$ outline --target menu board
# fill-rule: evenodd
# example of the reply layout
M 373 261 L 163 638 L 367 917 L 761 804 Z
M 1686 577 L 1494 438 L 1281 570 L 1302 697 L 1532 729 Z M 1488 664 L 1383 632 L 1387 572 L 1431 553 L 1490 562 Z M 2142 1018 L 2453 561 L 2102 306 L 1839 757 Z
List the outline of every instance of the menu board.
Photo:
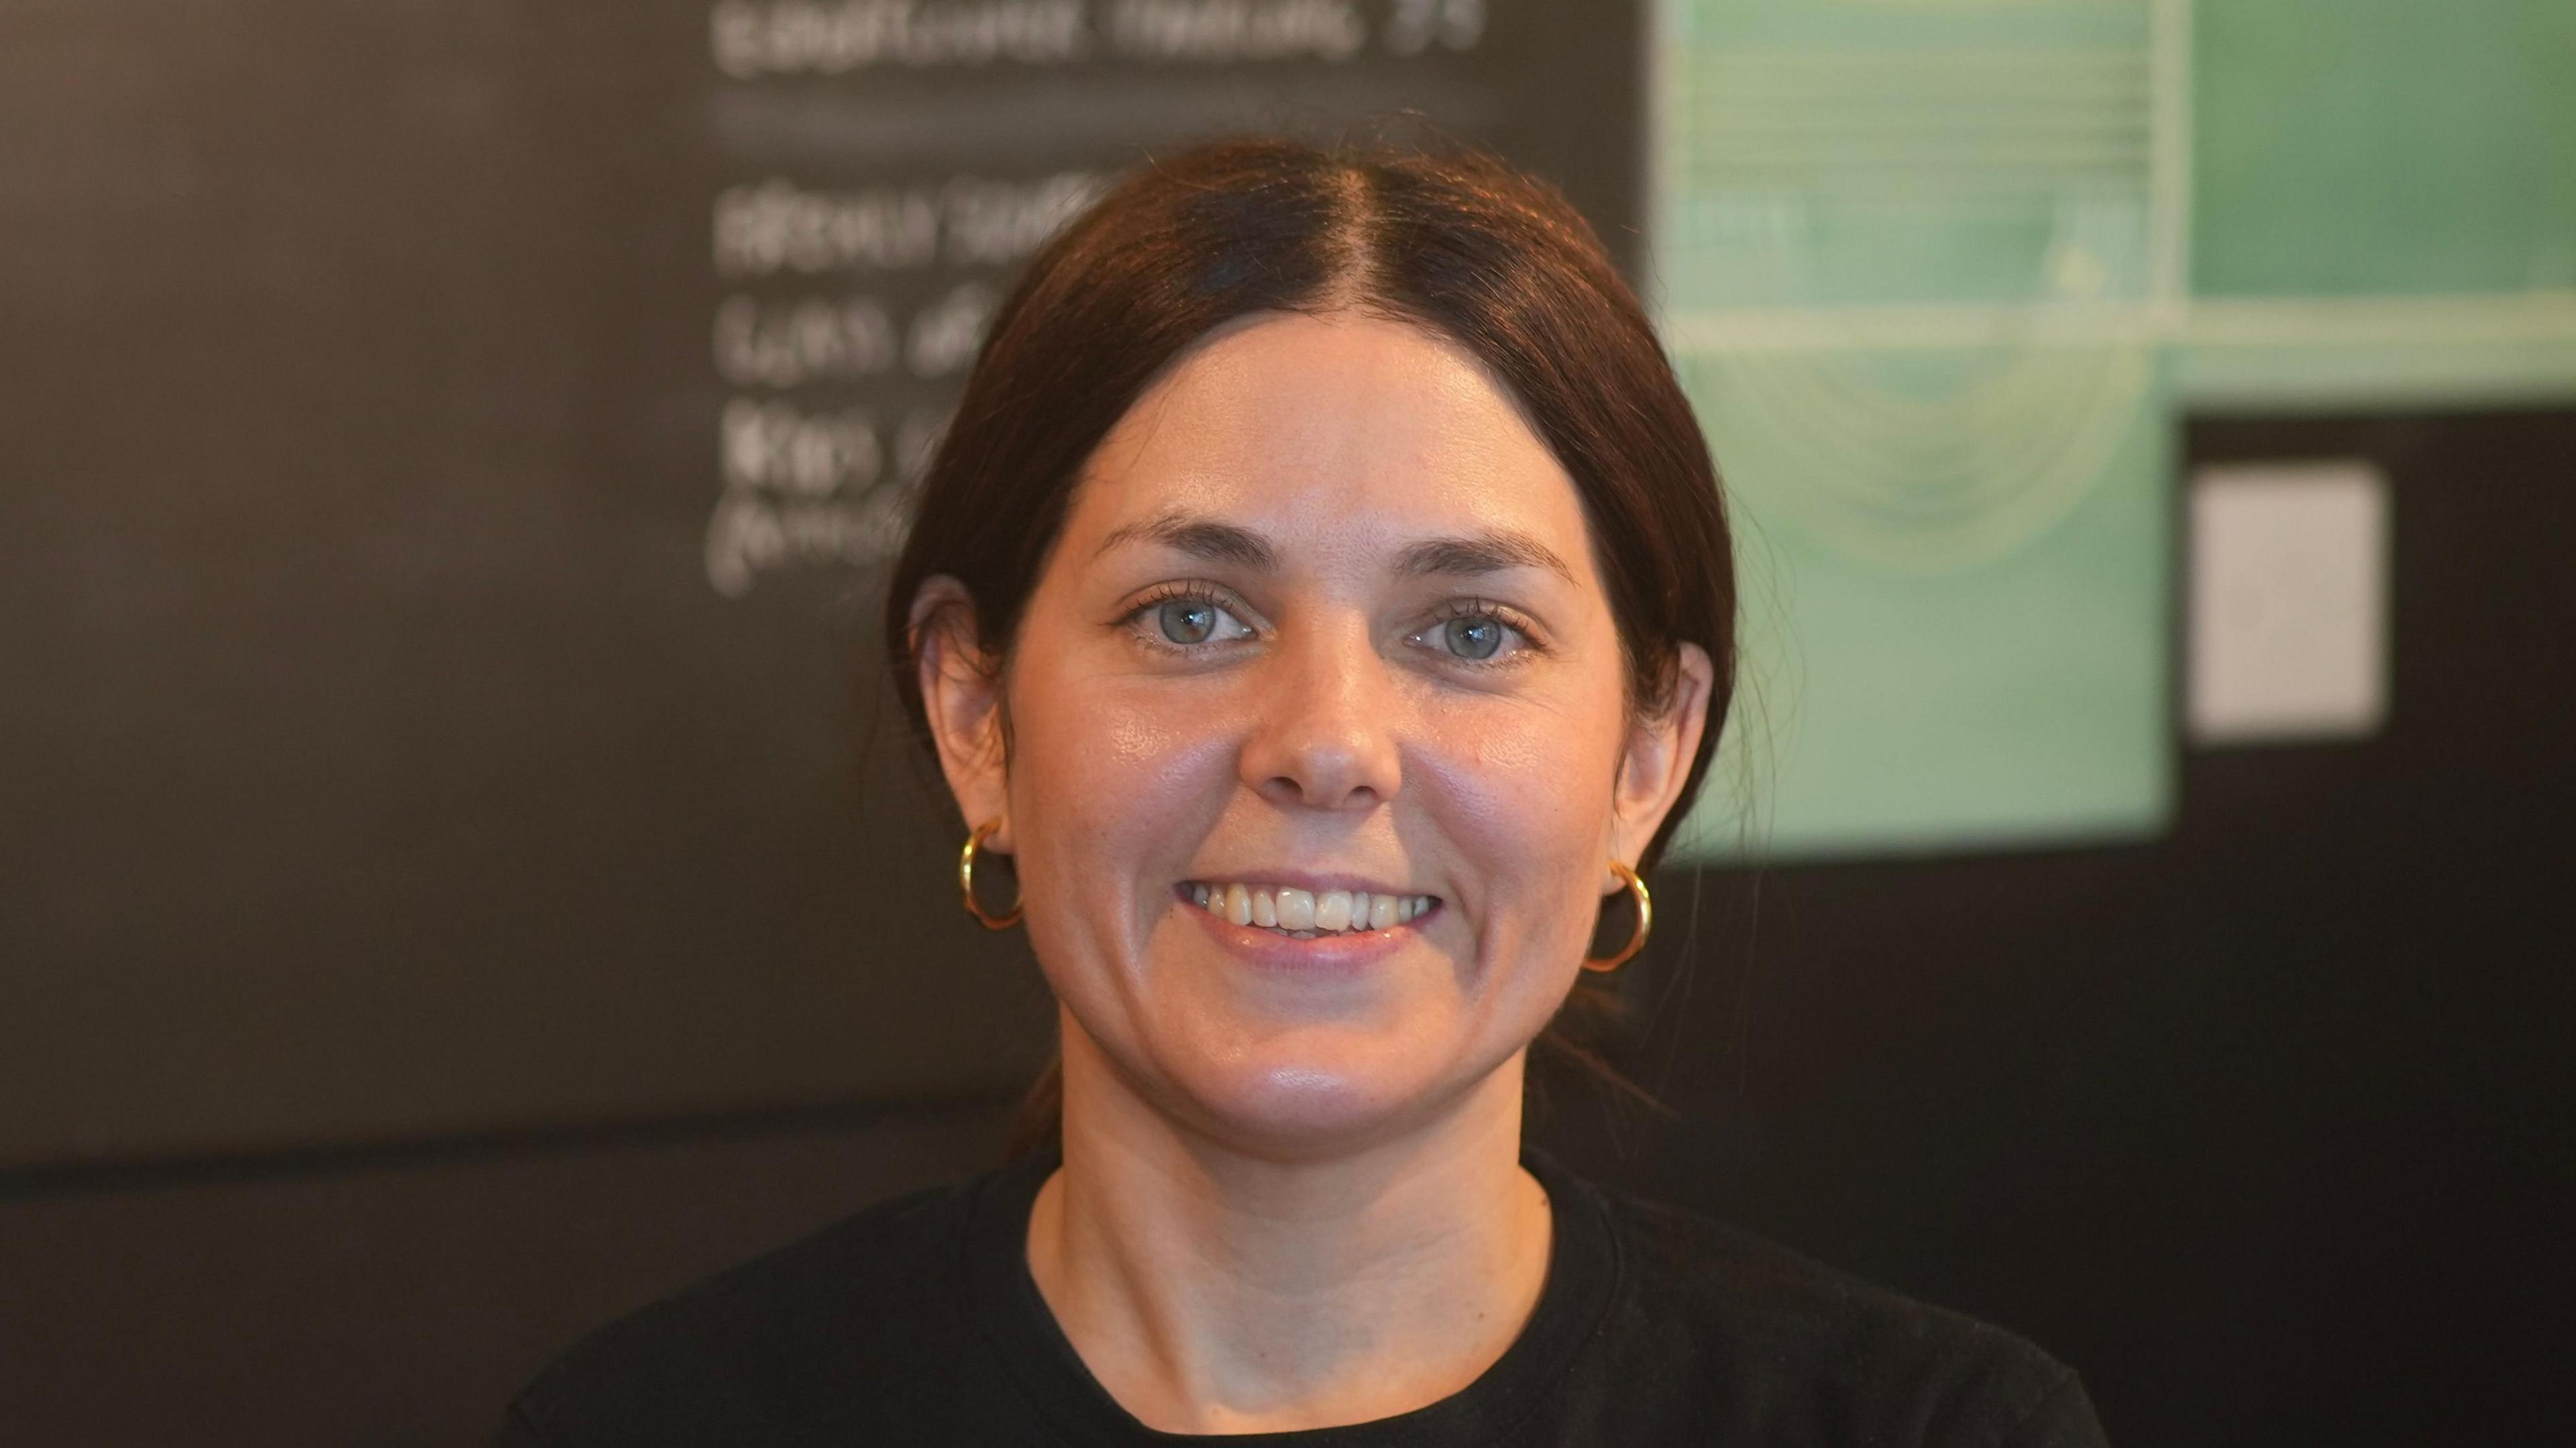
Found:
M 1638 235 L 1641 38 L 1637 5 L 1507 0 L 637 0 L 601 7 L 239 0 L 178 7 L 21 0 L 0 23 L 0 748 L 0 1164 L 244 1151 L 1003 1090 L 1033 1069 L 1053 1016 L 1021 937 L 975 930 L 953 894 L 959 823 L 883 687 L 872 631 L 908 493 L 1014 267 L 1118 170 L 1216 132 L 1439 136 L 1490 146 L 1559 183 L 1629 261 Z

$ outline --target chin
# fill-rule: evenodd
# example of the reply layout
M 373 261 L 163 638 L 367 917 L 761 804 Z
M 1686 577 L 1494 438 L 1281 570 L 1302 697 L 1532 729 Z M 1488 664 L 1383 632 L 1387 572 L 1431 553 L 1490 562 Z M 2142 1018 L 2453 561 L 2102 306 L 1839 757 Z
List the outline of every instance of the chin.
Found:
M 1405 1133 L 1459 1092 L 1461 1085 L 1413 1060 L 1392 1059 L 1383 1042 L 1321 1042 L 1311 1030 L 1216 1060 L 1203 1061 L 1174 1080 L 1203 1128 L 1234 1151 L 1277 1160 L 1302 1160 L 1350 1153 Z

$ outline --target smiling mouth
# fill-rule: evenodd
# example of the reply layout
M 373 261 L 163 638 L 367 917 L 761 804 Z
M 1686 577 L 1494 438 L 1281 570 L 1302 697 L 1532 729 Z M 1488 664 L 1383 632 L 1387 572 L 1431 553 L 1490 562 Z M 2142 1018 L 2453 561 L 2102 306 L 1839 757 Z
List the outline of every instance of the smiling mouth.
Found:
M 1258 884 L 1187 881 L 1178 886 L 1180 894 L 1192 904 L 1232 923 L 1299 940 L 1388 929 L 1417 920 L 1440 906 L 1439 898 L 1431 895 L 1396 895 L 1336 890 L 1317 892 L 1294 887 Z

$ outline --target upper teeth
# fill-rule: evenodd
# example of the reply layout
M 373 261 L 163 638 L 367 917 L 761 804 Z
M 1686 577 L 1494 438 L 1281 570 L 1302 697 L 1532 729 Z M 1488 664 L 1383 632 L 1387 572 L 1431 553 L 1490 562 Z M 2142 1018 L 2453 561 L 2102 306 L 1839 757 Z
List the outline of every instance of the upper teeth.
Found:
M 1282 886 L 1192 882 L 1187 887 L 1193 901 L 1239 925 L 1252 925 L 1294 931 L 1338 932 L 1383 929 L 1413 919 L 1436 903 L 1431 895 L 1396 895 L 1336 890 L 1317 892 Z

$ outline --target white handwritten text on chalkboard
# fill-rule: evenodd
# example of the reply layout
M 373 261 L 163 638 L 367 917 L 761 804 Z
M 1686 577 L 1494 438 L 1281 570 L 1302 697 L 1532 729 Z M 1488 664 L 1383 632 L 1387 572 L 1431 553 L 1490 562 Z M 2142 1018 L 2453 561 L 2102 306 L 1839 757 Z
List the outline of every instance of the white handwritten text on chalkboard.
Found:
M 1085 0 L 723 0 L 711 10 L 710 37 L 716 65 L 736 80 L 795 73 L 835 74 L 880 64 L 921 67 L 986 64 L 999 60 L 1042 63 L 1080 59 L 1091 44 Z
M 1097 194 L 1102 178 L 1075 170 L 1022 181 L 963 176 L 928 185 L 885 185 L 846 190 L 808 189 L 780 176 L 725 189 L 714 209 L 713 250 L 718 275 L 734 278 L 794 273 L 912 269 L 944 261 L 959 265 L 1008 265 L 1021 259 Z

